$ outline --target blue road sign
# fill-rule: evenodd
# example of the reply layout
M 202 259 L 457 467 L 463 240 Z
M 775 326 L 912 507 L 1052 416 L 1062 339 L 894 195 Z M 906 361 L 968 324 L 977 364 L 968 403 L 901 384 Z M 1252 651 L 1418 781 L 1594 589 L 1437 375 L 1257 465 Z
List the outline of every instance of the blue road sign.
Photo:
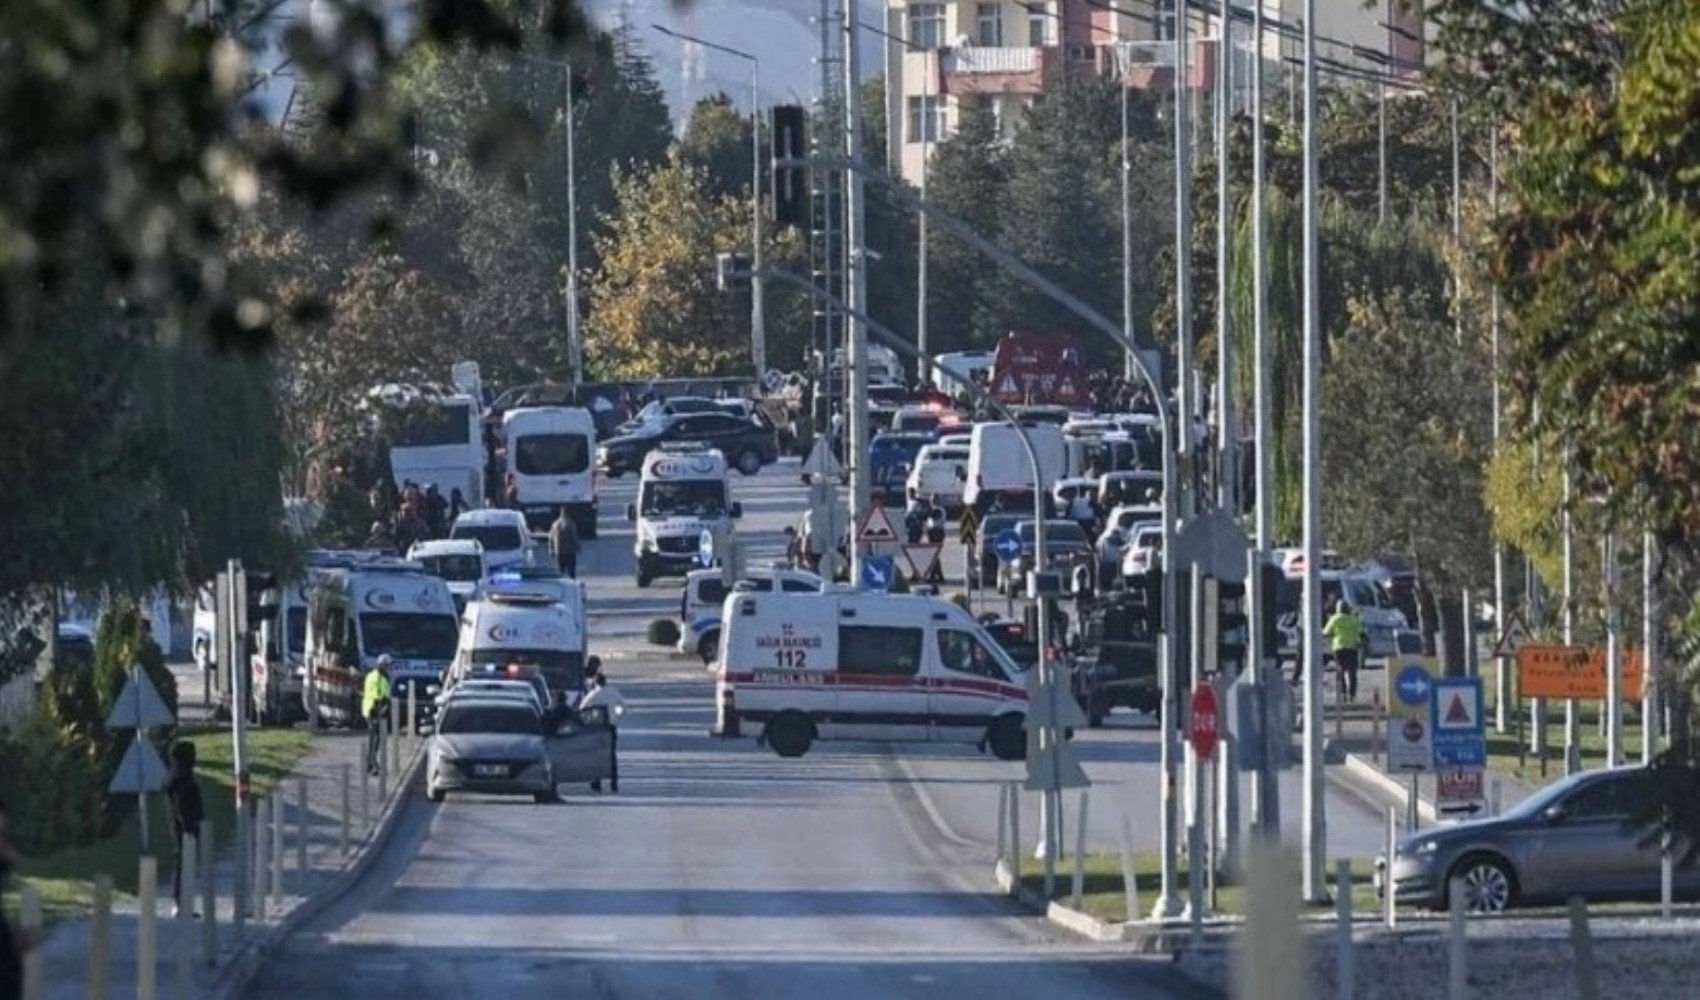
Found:
M 993 541 L 993 550 L 1000 561 L 1007 564 L 1016 560 L 1021 554 L 1023 547 L 1019 536 L 1015 530 L 1007 529 L 998 534 Z
M 1411 664 L 1400 669 L 1395 684 L 1397 697 L 1405 704 L 1415 706 L 1429 704 L 1433 685 L 1428 670 L 1421 665 Z
M 712 565 L 714 558 L 714 541 L 712 532 L 705 528 L 700 534 L 697 558 L 700 565 L 705 568 Z
M 1432 684 L 1431 720 L 1434 760 L 1436 768 L 1479 768 L 1485 766 L 1485 736 L 1481 679 L 1477 677 L 1435 679 Z
M 863 558 L 861 580 L 864 590 L 883 592 L 890 589 L 896 577 L 896 566 L 894 558 L 890 556 L 870 556 Z

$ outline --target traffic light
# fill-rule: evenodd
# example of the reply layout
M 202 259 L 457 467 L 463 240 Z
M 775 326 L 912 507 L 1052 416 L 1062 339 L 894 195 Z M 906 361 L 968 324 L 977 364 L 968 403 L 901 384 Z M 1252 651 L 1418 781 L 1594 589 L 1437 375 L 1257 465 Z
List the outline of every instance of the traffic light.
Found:
M 276 618 L 282 595 L 275 574 L 256 571 L 246 571 L 246 599 L 247 621 L 250 629 L 257 628 L 262 621 L 268 621 Z
M 772 110 L 771 147 L 772 163 L 772 213 L 778 224 L 806 227 L 810 224 L 810 195 L 807 167 L 797 164 L 806 157 L 807 114 L 803 107 L 796 105 L 775 105 Z
M 1219 670 L 1238 674 L 1248 660 L 1250 630 L 1246 583 L 1239 581 L 1215 581 L 1216 606 L 1217 664 Z
M 1261 635 L 1261 645 L 1265 655 L 1273 658 L 1280 647 L 1280 637 L 1278 625 L 1278 597 L 1280 585 L 1286 579 L 1283 572 L 1277 565 L 1261 560 L 1258 564 L 1257 597 L 1258 625 Z

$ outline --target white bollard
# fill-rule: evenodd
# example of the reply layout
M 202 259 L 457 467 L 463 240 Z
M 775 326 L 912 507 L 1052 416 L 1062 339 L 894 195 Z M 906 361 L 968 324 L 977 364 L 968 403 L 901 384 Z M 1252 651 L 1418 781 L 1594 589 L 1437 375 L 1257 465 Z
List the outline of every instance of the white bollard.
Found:
M 1336 861 L 1335 885 L 1337 930 L 1337 997 L 1350 998 L 1355 996 L 1355 982 L 1353 927 L 1353 894 L 1352 867 L 1350 859 L 1341 858 Z
M 370 793 L 371 777 L 370 770 L 363 767 L 361 773 L 360 806 L 360 828 L 363 835 L 370 827 Z
M 409 750 L 416 744 L 419 736 L 417 708 L 417 683 L 410 682 L 408 686 L 407 709 L 407 730 L 409 738 Z
M 1088 813 L 1088 794 L 1086 789 L 1081 789 L 1078 794 L 1078 806 L 1071 892 L 1072 906 L 1077 910 L 1082 908 L 1084 888 L 1086 840 L 1086 829 Z
M 1490 816 L 1499 816 L 1501 811 L 1502 794 L 1502 784 L 1499 778 L 1494 778 L 1490 784 L 1488 808 Z
M 1012 894 L 1018 892 L 1022 883 L 1021 868 L 1020 806 L 1020 793 L 1019 786 L 1012 783 L 1011 825 L 1012 839 L 1012 855 L 1015 861 L 1014 880 Z
M 1124 898 L 1127 915 L 1126 920 L 1130 923 L 1138 920 L 1143 911 L 1140 905 L 1135 860 L 1133 848 L 1132 825 L 1130 817 L 1123 813 L 1120 825 L 1120 843 L 1122 871 L 1124 886 Z
M 297 783 L 295 836 L 296 834 L 296 870 L 304 879 L 308 866 L 307 861 L 309 802 L 308 785 L 305 776 L 297 776 Z
M 400 770 L 400 746 L 401 742 L 400 709 L 399 702 L 393 698 L 389 702 L 389 728 L 386 735 L 389 750 L 388 757 L 388 768 L 389 774 L 399 776 Z
M 340 769 L 341 787 L 339 825 L 339 855 L 346 857 L 349 852 L 350 842 L 351 775 L 351 764 L 343 763 Z
M 20 889 L 20 916 L 19 925 L 26 939 L 40 939 L 43 925 L 42 904 L 39 891 L 32 883 L 24 882 Z M 23 955 L 22 982 L 22 1000 L 40 1000 L 44 992 L 42 947 L 38 946 L 27 949 Z
M 198 868 L 202 901 L 202 961 L 211 968 L 216 962 L 217 946 L 216 840 L 214 824 L 209 820 L 203 820 L 198 845 L 200 856 Z
M 176 993 L 179 997 L 188 998 L 193 992 L 193 965 L 195 949 L 194 918 L 197 899 L 197 855 L 199 851 L 199 836 L 185 836 L 180 853 L 179 889 L 178 893 Z
M 1577 995 L 1580 1000 L 1598 1000 L 1600 995 L 1589 927 L 1586 900 L 1580 896 L 1571 896 L 1568 901 L 1568 911 L 1577 982 Z
M 137 1000 L 155 1000 L 157 993 L 157 915 L 156 911 L 157 859 L 151 856 L 142 856 L 139 862 L 138 895 L 139 908 L 137 930 Z
M 283 786 L 279 784 L 271 797 L 271 845 L 270 860 L 272 867 L 270 885 L 274 904 L 279 908 L 280 919 L 284 893 L 284 873 L 286 852 L 285 833 L 286 793 Z
M 997 837 L 996 858 L 999 863 L 1005 863 L 1007 856 L 1007 851 L 1008 801 L 1009 789 L 1007 784 L 1000 784 L 997 811 Z
M 262 922 L 266 916 L 268 890 L 266 884 L 270 869 L 267 857 L 270 840 L 269 831 L 269 813 L 271 806 L 270 797 L 256 799 L 254 820 L 252 824 L 253 838 L 253 854 L 252 863 L 254 874 L 251 891 L 254 918 Z
M 113 883 L 111 875 L 103 873 L 96 876 L 93 888 L 90 930 L 88 993 L 89 1000 L 107 1000 L 110 994 L 110 965 L 112 926 L 111 916 Z
M 1384 921 L 1386 928 L 1390 930 L 1397 927 L 1396 888 L 1394 878 L 1394 862 L 1397 843 L 1398 809 L 1390 807 L 1387 812 L 1387 826 L 1385 850 L 1385 867 L 1383 873 L 1383 897 Z
M 1448 1000 L 1462 1000 L 1467 994 L 1466 939 L 1466 890 L 1463 878 L 1452 878 L 1448 885 L 1449 922 L 1448 927 Z
M 1299 867 L 1297 853 L 1259 838 L 1250 843 L 1246 852 L 1246 921 L 1238 939 L 1231 995 L 1241 1000 L 1288 1000 L 1309 995 L 1302 971 L 1306 966 L 1300 939 Z
M 1673 877 L 1673 862 L 1670 846 L 1670 836 L 1667 832 L 1662 838 L 1660 866 L 1660 880 L 1661 918 L 1667 921 L 1672 920 Z

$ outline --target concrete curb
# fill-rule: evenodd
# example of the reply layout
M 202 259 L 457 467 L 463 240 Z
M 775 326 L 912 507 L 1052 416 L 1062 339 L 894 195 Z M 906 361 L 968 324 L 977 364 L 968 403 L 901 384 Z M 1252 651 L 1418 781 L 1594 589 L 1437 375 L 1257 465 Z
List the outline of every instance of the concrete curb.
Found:
M 1186 950 L 1189 932 L 1187 924 L 1174 922 L 1138 921 L 1123 923 L 1104 921 L 1056 901 L 1048 901 L 1032 890 L 1017 883 L 1006 863 L 1001 859 L 995 863 L 994 876 L 999 888 L 1025 907 L 1044 916 L 1049 922 L 1098 943 L 1129 943 L 1133 952 L 1143 954 L 1171 954 Z M 1206 924 L 1206 932 L 1219 936 L 1224 930 L 1231 930 L 1231 925 L 1213 921 Z
M 267 958 L 288 940 L 300 926 L 345 896 L 369 869 L 393 832 L 426 756 L 422 742 L 401 772 L 394 792 L 382 809 L 376 823 L 363 841 L 353 846 L 350 856 L 330 884 L 304 899 L 289 913 L 263 933 L 251 936 L 205 991 L 205 995 L 221 1000 L 240 996 Z
M 1387 774 L 1369 760 L 1356 753 L 1344 753 L 1343 765 L 1345 770 L 1354 780 L 1357 787 L 1377 798 L 1385 808 L 1397 808 L 1402 815 L 1408 803 L 1410 789 L 1394 777 Z M 1427 799 L 1419 797 L 1417 804 L 1418 819 L 1423 823 L 1432 826 L 1442 821 L 1434 804 Z

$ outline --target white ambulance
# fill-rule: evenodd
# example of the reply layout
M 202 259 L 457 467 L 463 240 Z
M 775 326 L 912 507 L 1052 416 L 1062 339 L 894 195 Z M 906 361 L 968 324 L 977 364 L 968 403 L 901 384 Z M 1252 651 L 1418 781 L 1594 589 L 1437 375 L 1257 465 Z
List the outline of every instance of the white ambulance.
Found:
M 702 537 L 706 531 L 711 536 L 710 555 L 716 560 L 733 533 L 733 522 L 742 515 L 741 505 L 731 500 L 725 456 L 718 450 L 698 442 L 667 443 L 644 458 L 636 504 L 628 505 L 627 518 L 635 523 L 636 586 L 644 588 L 656 577 L 670 575 L 683 576 L 692 569 L 704 567 Z
M 596 430 L 589 411 L 576 407 L 544 406 L 509 410 L 503 417 L 503 435 L 506 445 L 506 472 L 514 478 L 526 522 L 533 531 L 546 531 L 564 506 L 576 521 L 579 537 L 589 540 L 597 537 L 596 477 L 591 461 L 596 449 Z
M 717 666 L 717 736 L 740 736 L 747 724 L 782 757 L 803 756 L 816 739 L 972 741 L 1005 761 L 1025 758 L 1028 697 L 1024 673 L 966 611 L 952 603 L 935 597 L 832 591 L 810 594 L 778 592 L 730 594 L 723 607 L 724 637 Z
M 495 589 L 467 605 L 462 615 L 459 640 L 449 678 L 451 686 L 463 679 L 490 671 L 503 672 L 512 666 L 521 671 L 535 671 L 543 677 L 551 693 L 564 692 L 571 704 L 583 690 L 587 662 L 585 622 L 581 600 L 565 601 L 536 586 L 529 585 Z
M 309 683 L 306 695 L 321 720 L 332 725 L 350 725 L 358 719 L 364 676 L 382 654 L 391 656 L 392 698 L 405 705 L 410 687 L 418 687 L 415 699 L 421 713 L 428 712 L 443 675 L 455 653 L 457 624 L 454 602 L 446 583 L 417 564 L 390 557 L 360 557 L 343 566 L 318 571 L 309 585 L 306 646 Z

